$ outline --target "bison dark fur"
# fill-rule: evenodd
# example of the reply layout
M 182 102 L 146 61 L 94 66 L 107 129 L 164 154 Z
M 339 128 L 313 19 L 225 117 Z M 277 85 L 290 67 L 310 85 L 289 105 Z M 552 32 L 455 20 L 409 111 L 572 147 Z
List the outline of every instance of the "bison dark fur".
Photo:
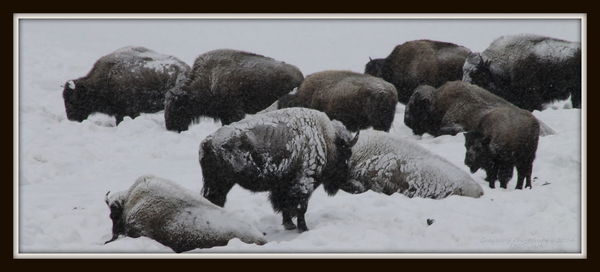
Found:
M 81 122 L 94 112 L 104 113 L 116 117 L 117 125 L 122 121 L 124 116 L 137 117 L 141 113 L 153 113 L 164 109 L 165 93 L 179 84 L 183 83 L 190 69 L 188 65 L 174 57 L 160 54 L 143 47 L 125 47 L 99 59 L 94 65 L 91 71 L 84 77 L 69 81 L 64 85 L 63 96 L 67 116 L 69 120 Z
M 467 59 L 463 68 L 463 80 L 480 86 L 505 99 L 519 107 L 530 111 L 543 109 L 544 104 L 550 103 L 559 100 L 567 99 L 570 94 L 573 107 L 581 108 L 581 52 L 580 43 L 573 42 L 536 35 L 522 34 L 518 35 L 503 36 L 497 39 L 485 50 L 481 53 L 472 53 Z
M 221 128 L 203 140 L 200 146 L 199 156 L 204 180 L 202 191 L 206 198 L 217 205 L 224 206 L 228 192 L 235 184 L 254 192 L 268 191 L 271 204 L 276 212 L 282 212 L 283 224 L 286 229 L 297 228 L 291 220 L 296 217 L 299 231 L 308 231 L 304 217 L 312 192 L 322 183 L 326 192 L 331 195 L 335 194 L 342 183 L 348 180 L 348 161 L 351 156 L 351 149 L 358 139 L 358 133 L 354 138 L 340 121 L 332 121 L 323 113 L 315 110 L 303 108 L 289 108 L 258 114 L 254 116 Z
M 512 175 L 512 170 L 515 165 L 519 173 L 518 188 L 522 188 L 522 178 L 530 179 L 532 164 L 535 157 L 540 130 L 540 125 L 538 121 L 532 114 L 509 103 L 503 99 L 475 85 L 459 81 L 453 81 L 443 85 L 437 90 L 430 86 L 420 86 L 414 93 L 406 107 L 405 122 L 416 134 L 429 133 L 435 136 L 447 134 L 455 135 L 460 132 L 466 131 L 474 135 L 483 134 L 480 146 L 485 146 L 476 152 L 480 159 L 469 159 L 464 162 L 474 171 L 482 167 L 489 173 L 488 180 L 492 188 L 496 179 L 500 179 L 501 187 L 505 188 Z M 475 146 L 469 141 L 469 146 Z
M 225 49 L 211 51 L 200 55 L 194 63 L 190 77 L 182 87 L 173 90 L 167 94 L 165 109 L 165 120 L 167 129 L 177 131 L 187 130 L 190 123 L 199 117 L 204 116 L 220 120 L 224 125 L 243 119 L 246 113 L 254 114 L 270 105 L 283 95 L 288 93 L 302 82 L 303 76 L 299 69 L 295 66 L 260 55 L 241 51 Z
M 466 150 L 465 163 L 473 173 L 481 168 L 485 170 L 487 175 L 486 180 L 491 188 L 495 188 L 495 181 L 499 180 L 501 188 L 506 188 L 513 174 L 513 168 L 516 167 L 518 175 L 516 189 L 522 189 L 524 179 L 527 187 L 531 188 L 531 174 L 538 143 L 539 127 L 538 121 L 524 110 L 516 111 L 508 107 L 499 107 L 486 112 L 481 119 L 478 126 L 470 132 L 465 134 L 465 144 Z
M 398 101 L 404 104 L 407 103 L 415 88 L 424 84 L 438 87 L 448 81 L 457 80 L 461 80 L 463 76 L 463 65 L 467 57 L 471 52 L 468 48 L 451 43 L 428 40 L 415 40 L 396 46 L 389 56 L 384 59 L 380 59 L 370 60 L 365 67 L 365 73 L 382 78 L 395 86 L 398 94 Z
M 371 127 L 377 130 L 388 131 L 391 127 L 394 118 L 397 101 L 397 93 L 395 87 L 382 79 L 368 75 L 347 71 L 324 71 L 308 75 L 295 93 L 291 93 L 280 98 L 278 102 L 278 108 L 297 107 L 303 107 L 310 108 L 325 112 L 330 118 L 341 121 L 349 130 L 354 131 Z

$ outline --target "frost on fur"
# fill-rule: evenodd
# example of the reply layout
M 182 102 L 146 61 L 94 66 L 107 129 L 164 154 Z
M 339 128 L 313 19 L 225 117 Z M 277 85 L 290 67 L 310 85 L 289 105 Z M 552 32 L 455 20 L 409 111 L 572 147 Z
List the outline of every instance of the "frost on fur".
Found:
M 197 248 L 205 248 L 226 245 L 232 238 L 237 238 L 246 243 L 255 243 L 261 245 L 266 243 L 262 233 L 253 226 L 236 218 L 225 210 L 211 203 L 202 197 L 194 195 L 171 181 L 150 175 L 140 177 L 127 191 L 111 194 L 107 193 L 106 202 L 111 211 L 110 216 L 113 222 L 113 238 L 106 243 L 116 240 L 120 234 L 135 238 L 145 236 L 153 239 L 179 253 Z
M 351 193 L 361 193 L 368 190 L 387 194 L 400 193 L 410 197 L 421 197 L 438 199 L 453 195 L 467 196 L 476 198 L 483 195 L 483 189 L 466 173 L 445 159 L 432 153 L 409 140 L 398 138 L 386 133 L 375 131 L 365 131 L 358 142 L 354 147 L 352 156 L 350 160 L 350 183 L 345 184 L 342 189 Z
M 317 186 L 322 183 L 326 191 L 331 195 L 336 193 L 340 183 L 346 181 L 347 173 L 347 161 L 350 157 L 352 144 L 356 143 L 358 135 L 353 136 L 340 121 L 331 121 L 324 113 L 314 110 L 302 108 L 289 108 L 256 115 L 223 127 L 201 142 L 199 154 L 204 182 L 203 195 L 212 202 L 220 206 L 224 206 L 227 194 L 233 185 L 237 184 L 246 189 L 253 191 L 270 191 L 270 199 L 275 211 L 282 212 L 283 224 L 287 230 L 297 227 L 291 221 L 293 217 L 298 217 L 298 229 L 302 231 L 308 230 L 304 218 L 310 196 Z

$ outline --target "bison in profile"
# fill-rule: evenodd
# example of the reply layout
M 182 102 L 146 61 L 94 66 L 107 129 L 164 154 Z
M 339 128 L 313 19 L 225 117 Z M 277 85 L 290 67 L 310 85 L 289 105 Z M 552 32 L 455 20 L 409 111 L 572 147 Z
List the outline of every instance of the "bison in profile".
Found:
M 299 232 L 308 230 L 304 217 L 308 206 L 308 201 L 313 191 L 321 184 L 329 195 L 335 194 L 342 183 L 347 181 L 348 171 L 347 162 L 351 155 L 351 149 L 358 139 L 358 133 L 353 137 L 340 121 L 332 121 L 322 112 L 304 108 L 288 108 L 259 114 L 220 128 L 203 140 L 200 146 L 199 158 L 204 180 L 202 192 L 207 199 L 220 206 L 224 206 L 228 192 L 236 184 L 255 193 L 268 191 L 271 204 L 276 212 L 282 212 L 284 229 L 295 229 L 292 217 L 297 217 L 297 225 Z
M 406 108 L 405 122 L 417 134 L 426 132 L 436 136 L 446 134 L 455 135 L 460 132 L 468 132 L 466 163 L 474 173 L 478 168 L 484 168 L 488 174 L 487 179 L 490 183 L 490 187 L 494 188 L 495 181 L 499 179 L 502 188 L 506 188 L 507 183 L 512 177 L 513 167 L 517 167 L 519 178 L 517 184 L 517 189 L 521 189 L 523 179 L 527 179 L 528 188 L 530 185 L 530 177 L 540 132 L 540 126 L 538 121 L 531 113 L 513 105 L 477 86 L 462 81 L 453 81 L 445 84 L 437 90 L 430 86 L 420 86 L 413 95 Z
M 124 116 L 137 117 L 141 113 L 153 113 L 164 109 L 165 94 L 169 90 L 184 82 L 187 74 L 190 69 L 188 65 L 174 57 L 158 53 L 143 47 L 124 47 L 97 60 L 90 72 L 84 77 L 69 81 L 64 85 L 63 96 L 67 118 L 73 121 L 83 121 L 92 113 L 97 112 L 115 116 L 117 125 L 123 120 Z
M 201 197 L 195 196 L 176 184 L 168 180 L 148 175 L 141 177 L 126 191 L 113 194 L 107 193 L 105 201 L 110 209 L 110 217 L 113 223 L 112 232 L 112 239 L 105 243 L 115 241 L 120 235 L 124 235 L 135 238 L 145 236 L 155 240 L 179 253 L 197 248 L 206 248 L 226 245 L 232 238 L 237 238 L 246 243 L 253 243 L 261 245 L 266 243 L 262 233 L 253 226 L 236 218 L 226 211 Z
M 581 45 L 577 42 L 573 42 L 542 36 L 527 34 L 516 35 L 502 36 L 494 41 L 487 49 L 480 53 L 472 53 L 466 60 L 463 70 L 463 81 L 478 85 L 520 107 L 530 111 L 543 109 L 543 105 L 554 101 L 567 99 L 570 94 L 573 107 L 581 108 Z
M 471 119 L 478 118 L 472 116 L 473 113 L 496 107 L 511 107 L 519 110 L 519 108 L 507 101 L 478 86 L 464 82 L 456 81 L 449 82 L 437 89 L 427 85 L 418 86 L 405 108 L 404 123 L 417 135 L 428 133 L 436 137 L 443 135 L 453 135 L 465 131 L 464 127 Z M 540 128 L 540 136 L 554 135 L 555 131 L 544 123 L 538 120 Z
M 351 132 L 372 127 L 377 130 L 389 131 L 393 122 L 397 100 L 397 92 L 393 85 L 379 78 L 349 71 L 324 71 L 308 75 L 295 93 L 291 93 L 280 98 L 278 102 L 278 108 L 297 107 L 303 107 L 310 108 L 325 112 L 329 118 L 341 121 Z
M 183 86 L 172 90 L 166 95 L 165 116 L 166 129 L 170 130 L 179 131 L 187 130 L 190 123 L 195 119 L 202 116 L 210 117 L 227 124 L 243 119 L 246 113 L 254 114 L 270 105 L 280 97 L 300 85 L 304 77 L 298 67 L 260 55 L 241 51 L 226 49 L 219 49 L 202 54 L 195 61 L 190 76 Z
M 384 59 L 375 59 L 368 62 L 365 67 L 365 73 L 382 78 L 395 86 L 398 94 L 398 101 L 404 104 L 407 103 L 415 88 L 424 84 L 438 87 L 448 81 L 461 80 L 463 76 L 463 65 L 467 57 L 471 52 L 468 48 L 451 43 L 428 40 L 416 40 L 414 41 L 409 41 L 395 47 L 389 56 Z
M 457 195 L 477 198 L 483 195 L 483 189 L 468 174 L 445 159 L 432 153 L 413 142 L 393 136 L 387 133 L 376 131 L 365 131 L 353 149 L 349 164 L 350 169 L 349 182 L 340 186 L 342 190 L 352 193 L 360 193 L 369 190 L 386 194 L 400 193 L 410 197 L 420 197 L 438 199 L 444 198 L 450 195 Z

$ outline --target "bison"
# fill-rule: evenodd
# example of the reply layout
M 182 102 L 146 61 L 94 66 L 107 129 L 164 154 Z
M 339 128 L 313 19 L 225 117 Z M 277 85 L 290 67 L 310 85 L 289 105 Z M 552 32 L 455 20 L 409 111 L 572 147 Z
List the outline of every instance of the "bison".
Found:
M 305 107 L 323 111 L 332 119 L 340 120 L 349 130 L 354 131 L 371 127 L 377 130 L 389 131 L 393 122 L 397 100 L 397 92 L 393 85 L 379 78 L 349 71 L 324 71 L 308 75 L 295 93 L 291 93 L 280 98 L 278 102 L 278 108 L 297 107 Z
M 512 177 L 513 167 L 516 166 L 519 174 L 517 189 L 522 189 L 522 179 L 526 178 L 530 188 L 530 179 L 533 162 L 535 158 L 540 130 L 539 121 L 529 112 L 519 108 L 475 85 L 459 81 L 453 81 L 445 84 L 437 90 L 430 86 L 420 86 L 413 95 L 406 108 L 405 122 L 416 134 L 426 132 L 436 136 L 446 134 L 455 135 L 460 132 L 467 132 L 471 138 L 467 141 L 467 153 L 465 162 L 474 172 L 483 167 L 489 175 L 486 179 L 490 184 L 490 188 L 494 188 L 495 181 L 499 179 L 501 188 L 506 188 L 507 183 Z M 480 145 L 471 144 L 470 139 L 475 139 Z M 476 148 L 480 146 L 485 148 Z
M 417 135 L 428 133 L 436 137 L 442 135 L 456 135 L 457 133 L 465 131 L 464 126 L 476 119 L 474 113 L 483 111 L 495 107 L 511 107 L 515 109 L 520 109 L 507 101 L 478 86 L 464 82 L 456 81 L 452 82 L 448 82 L 438 89 L 425 85 L 419 86 L 411 97 L 405 108 L 404 123 Z M 555 131 L 544 123 L 538 120 L 540 127 L 540 136 L 545 136 L 555 134 Z
M 232 238 L 237 238 L 246 243 L 253 243 L 261 245 L 266 243 L 262 233 L 253 226 L 236 218 L 231 214 L 201 197 L 194 195 L 171 181 L 150 175 L 140 176 L 128 190 L 110 195 L 110 191 L 106 194 L 105 201 L 110 209 L 110 217 L 113 223 L 112 232 L 112 238 L 104 244 L 117 240 L 120 234 L 135 238 L 143 236 L 153 239 L 179 253 L 197 248 L 206 248 L 226 245 Z
M 270 201 L 275 211 L 282 213 L 284 228 L 289 230 L 296 228 L 291 218 L 297 217 L 297 226 L 299 231 L 306 231 L 305 213 L 308 206 L 308 201 L 313 191 L 321 184 L 329 195 L 335 194 L 343 182 L 347 181 L 348 171 L 347 162 L 351 155 L 351 149 L 358 139 L 358 132 L 354 137 L 339 120 L 330 121 L 326 114 L 315 110 L 303 108 L 288 108 L 259 114 L 220 128 L 203 140 L 200 146 L 199 156 L 204 182 L 202 190 L 203 196 L 220 207 L 224 206 L 228 192 L 235 184 L 254 192 L 269 192 Z
M 529 34 L 503 36 L 493 41 L 489 47 L 480 53 L 472 53 L 464 63 L 463 72 L 463 81 L 478 85 L 505 99 L 519 107 L 530 111 L 543 109 L 543 105 L 554 101 L 567 99 L 570 94 L 573 107 L 581 108 L 581 43 Z
M 507 188 L 507 184 L 513 175 L 513 168 L 516 167 L 518 175 L 515 189 L 522 189 L 524 179 L 527 187 L 531 189 L 531 176 L 533 164 L 538 144 L 539 126 L 537 120 L 523 110 L 517 111 L 507 107 L 498 107 L 483 115 L 477 127 L 469 132 L 465 133 L 465 144 L 466 150 L 465 163 L 473 173 L 482 167 L 486 172 L 485 180 L 489 182 L 489 188 L 495 188 L 495 181 L 499 180 L 501 188 Z
M 369 190 L 386 194 L 400 193 L 410 197 L 416 196 L 420 197 L 438 199 L 444 198 L 450 195 L 457 195 L 477 198 L 483 195 L 483 189 L 468 174 L 445 159 L 432 153 L 409 140 L 402 139 L 380 131 L 365 131 L 352 150 L 352 155 L 349 162 L 350 172 L 349 176 L 350 181 L 341 186 L 342 190 L 352 193 L 360 193 Z
M 73 121 L 83 121 L 91 114 L 97 112 L 115 116 L 117 125 L 123 120 L 124 116 L 137 117 L 141 113 L 154 113 L 164 109 L 164 102 L 167 91 L 183 83 L 190 69 L 188 65 L 172 56 L 164 55 L 143 47 L 124 47 L 99 59 L 87 75 L 78 79 L 68 81 L 64 86 L 63 95 L 67 118 Z
M 451 43 L 428 40 L 417 40 L 413 41 L 409 41 L 395 47 L 389 56 L 384 59 L 380 59 L 370 60 L 365 67 L 365 73 L 382 78 L 395 86 L 398 94 L 398 101 L 406 105 L 415 88 L 421 85 L 425 84 L 438 87 L 448 81 L 461 80 L 463 76 L 463 65 L 467 57 L 471 52 L 468 48 Z
M 220 49 L 201 54 L 195 61 L 189 78 L 181 87 L 172 90 L 166 95 L 165 116 L 166 129 L 180 132 L 187 129 L 190 123 L 199 117 L 204 116 L 219 120 L 225 125 L 243 119 L 246 113 L 254 114 L 272 104 L 281 96 L 299 86 L 303 79 L 303 75 L 297 67 L 260 55 L 247 52 L 227 49 Z

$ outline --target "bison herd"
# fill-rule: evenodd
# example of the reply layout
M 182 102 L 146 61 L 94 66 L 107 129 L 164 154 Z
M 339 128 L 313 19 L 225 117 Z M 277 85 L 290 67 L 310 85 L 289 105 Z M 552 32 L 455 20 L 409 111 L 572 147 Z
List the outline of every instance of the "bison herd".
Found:
M 534 117 L 530 111 L 543 109 L 544 104 L 571 97 L 573 107 L 581 107 L 581 44 L 542 36 L 524 34 L 499 37 L 481 54 L 455 44 L 428 40 L 410 41 L 395 47 L 388 57 L 367 62 L 364 73 L 329 70 L 305 76 L 296 66 L 261 55 L 228 49 L 213 50 L 200 55 L 191 68 L 179 59 L 141 47 L 125 47 L 99 59 L 85 77 L 68 81 L 64 86 L 63 95 L 67 119 L 80 122 L 95 112 L 116 116 L 117 125 L 127 116 L 134 117 L 163 110 L 166 130 L 181 132 L 201 116 L 221 121 L 222 127 L 201 141 L 199 149 L 199 161 L 203 177 L 202 196 L 188 192 L 168 180 L 151 176 L 141 176 L 128 191 L 105 195 L 113 225 L 113 241 L 121 235 L 150 237 L 178 252 L 227 244 L 233 237 L 247 243 L 265 244 L 266 240 L 255 227 L 232 216 L 223 208 L 229 191 L 235 184 L 254 192 L 267 192 L 273 209 L 281 214 L 284 229 L 308 230 L 305 215 L 312 192 L 321 184 L 330 196 L 340 190 L 356 194 L 369 190 L 390 195 L 394 193 L 436 199 L 457 195 L 477 198 L 483 195 L 483 189 L 470 175 L 443 158 L 426 150 L 414 142 L 388 133 L 392 125 L 398 102 L 405 104 L 404 122 L 417 136 L 426 133 L 435 136 L 465 133 L 465 163 L 473 173 L 479 169 L 484 169 L 491 189 L 497 180 L 504 189 L 517 168 L 516 189 L 531 188 L 531 175 L 539 136 L 552 133 L 551 129 Z

